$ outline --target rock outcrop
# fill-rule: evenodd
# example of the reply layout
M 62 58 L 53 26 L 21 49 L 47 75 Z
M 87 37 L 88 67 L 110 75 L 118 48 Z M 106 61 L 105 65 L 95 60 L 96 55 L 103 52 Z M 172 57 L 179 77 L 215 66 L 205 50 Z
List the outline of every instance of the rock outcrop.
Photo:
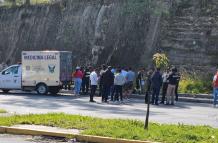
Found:
M 149 20 L 149 16 L 145 8 L 141 6 L 145 5 L 143 1 L 139 1 L 134 4 L 135 0 L 131 1 L 121 0 L 69 0 L 57 3 L 50 5 L 24 6 L 12 8 L 0 8 L 0 61 L 5 61 L 8 63 L 15 63 L 20 60 L 21 51 L 26 50 L 69 50 L 73 52 L 73 64 L 95 64 L 109 63 L 112 65 L 125 65 L 138 66 L 140 59 L 146 48 L 146 40 L 145 38 L 150 25 Z
M 166 52 L 170 58 L 171 62 L 176 65 L 181 65 L 185 68 L 191 70 L 189 69 L 201 70 L 208 71 L 206 70 L 214 71 L 218 63 L 218 5 L 218 1 L 214 0 L 184 0 L 175 5 L 174 8 L 169 17 L 162 21 L 162 30 L 160 44 L 160 49 Z
M 177 65 L 181 65 L 186 68 L 203 69 L 210 69 L 215 67 L 218 63 L 217 57 L 218 51 L 218 16 L 218 2 L 214 0 L 166 0 L 162 1 L 167 7 L 169 11 L 167 15 L 160 12 L 156 15 L 151 9 L 146 0 L 64 0 L 58 3 L 47 5 L 24 6 L 9 8 L 0 8 L 0 63 L 5 62 L 9 64 L 15 63 L 20 60 L 21 51 L 26 50 L 67 50 L 73 52 L 73 61 L 74 65 L 99 65 L 103 63 L 107 63 L 112 65 L 129 66 L 137 67 L 150 65 L 152 54 L 158 51 L 166 52 L 169 57 L 172 64 Z

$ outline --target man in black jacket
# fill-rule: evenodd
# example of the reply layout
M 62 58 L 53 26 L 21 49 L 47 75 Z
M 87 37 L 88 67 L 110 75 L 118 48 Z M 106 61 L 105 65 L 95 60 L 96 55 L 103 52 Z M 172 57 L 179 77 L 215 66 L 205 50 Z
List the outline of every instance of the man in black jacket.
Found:
M 179 69 L 176 69 L 177 81 L 175 89 L 175 94 L 176 98 L 175 96 L 175 101 L 178 101 L 178 89 L 181 76 L 178 70 Z
M 150 103 L 150 98 L 147 97 L 150 96 L 151 90 L 151 83 L 152 85 L 151 77 L 153 72 L 154 71 L 150 70 L 147 72 L 146 83 L 146 87 L 145 100 L 146 105 L 148 103 L 148 99 Z
M 178 74 L 176 74 L 176 70 L 177 72 L 176 68 L 172 68 L 171 73 L 170 73 L 168 78 L 166 79 L 170 82 L 168 83 L 167 96 L 167 101 L 166 103 L 168 106 L 171 101 L 171 105 L 174 105 L 175 93 L 176 85 L 178 81 Z
M 111 71 L 111 67 L 109 66 L 107 70 L 102 74 L 102 81 L 103 89 L 102 102 L 107 102 L 108 98 L 108 97 L 110 94 L 110 90 L 114 82 L 114 75 Z
M 99 96 L 102 97 L 102 99 L 103 99 L 103 82 L 102 82 L 102 76 L 105 71 L 107 70 L 107 68 L 106 65 L 103 64 L 101 67 L 100 71 L 99 72 L 100 79 L 99 79 Z M 103 100 L 102 100 L 103 101 Z
M 152 87 L 152 91 L 153 89 L 152 94 L 152 104 L 159 105 L 158 100 L 159 102 L 159 97 L 160 91 L 162 84 L 162 76 L 160 72 L 160 68 L 156 68 L 156 70 L 151 77 Z
M 82 79 L 82 94 L 86 95 L 86 93 L 87 95 L 89 91 L 89 87 L 90 83 L 89 85 L 90 79 L 90 74 L 91 72 L 90 71 L 91 67 L 87 67 L 84 72 L 84 75 Z

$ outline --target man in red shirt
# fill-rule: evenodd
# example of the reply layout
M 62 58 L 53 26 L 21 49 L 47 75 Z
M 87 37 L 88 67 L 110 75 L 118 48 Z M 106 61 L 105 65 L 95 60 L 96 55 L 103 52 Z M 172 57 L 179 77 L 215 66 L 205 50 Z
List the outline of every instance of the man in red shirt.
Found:
M 214 76 L 213 81 L 213 91 L 214 101 L 213 104 L 215 108 L 217 103 L 218 97 L 218 69 L 217 72 Z
M 74 87 L 75 93 L 75 95 L 79 95 L 82 82 L 83 74 L 80 69 L 80 67 L 76 67 L 76 70 L 73 74 L 75 89 Z

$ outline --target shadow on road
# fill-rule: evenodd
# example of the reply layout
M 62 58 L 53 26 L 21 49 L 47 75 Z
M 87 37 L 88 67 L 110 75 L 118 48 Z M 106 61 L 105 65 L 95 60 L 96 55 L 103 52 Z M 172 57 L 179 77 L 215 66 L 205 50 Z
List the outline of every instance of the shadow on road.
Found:
M 144 100 L 140 99 L 136 99 L 132 98 L 130 102 L 126 102 L 125 104 L 117 104 L 111 103 L 109 104 L 100 102 L 100 97 L 96 97 L 96 98 L 98 102 L 96 103 L 90 103 L 89 100 L 89 96 L 85 95 L 77 96 L 72 95 L 74 94 L 68 94 L 66 95 L 61 93 L 58 95 L 39 95 L 35 93 L 27 93 L 29 92 L 21 93 L 15 93 L 11 92 L 13 93 L 3 94 L 5 93 L 0 93 L 0 95 L 11 96 L 13 97 L 11 98 L 7 98 L 7 100 L 5 100 L 1 101 L 1 104 L 8 105 L 12 105 L 14 106 L 30 108 L 34 110 L 46 110 L 49 112 L 53 112 L 54 110 L 60 112 L 75 113 L 90 112 L 96 114 L 112 114 L 119 117 L 120 115 L 129 116 L 136 116 L 143 117 L 145 116 L 146 108 L 147 104 L 144 104 Z M 151 106 L 151 115 L 165 115 L 169 114 L 166 112 L 158 111 L 159 110 L 152 111 L 152 108 L 163 109 L 170 110 L 168 109 L 179 110 L 188 109 L 192 107 L 193 106 L 203 107 L 207 107 L 211 106 L 209 104 L 187 103 L 180 102 L 173 106 L 162 105 L 158 106 Z

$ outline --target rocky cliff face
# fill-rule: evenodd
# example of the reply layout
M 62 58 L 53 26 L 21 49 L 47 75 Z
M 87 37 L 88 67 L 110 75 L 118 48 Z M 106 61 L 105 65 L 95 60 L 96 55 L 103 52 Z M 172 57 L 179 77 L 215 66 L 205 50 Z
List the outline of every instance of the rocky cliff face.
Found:
M 153 53 L 157 51 L 163 51 L 167 53 L 170 59 L 172 64 L 198 68 L 207 68 L 214 67 L 218 63 L 217 56 L 218 50 L 217 41 L 217 26 L 218 2 L 215 0 L 178 0 L 174 1 L 168 0 L 163 1 L 169 7 L 170 13 L 166 16 L 159 14 L 153 14 L 150 10 L 145 0 L 63 0 L 62 2 L 50 5 L 24 6 L 12 8 L 0 8 L 0 62 L 6 62 L 10 64 L 15 63 L 20 60 L 21 51 L 26 50 L 67 50 L 73 52 L 73 61 L 74 65 L 78 64 L 93 65 L 105 63 L 124 66 L 127 65 L 137 67 L 144 65 L 149 65 Z
M 160 49 L 166 52 L 170 58 L 173 64 L 178 65 L 182 65 L 185 69 L 205 70 L 203 71 L 210 70 L 214 70 L 218 63 L 218 4 L 218 0 L 183 0 L 183 1 L 176 3 L 173 8 L 170 16 L 162 21 L 162 32 L 160 35 L 161 39 L 160 40 Z
M 109 63 L 113 65 L 134 65 L 139 64 L 140 58 L 146 48 L 146 42 L 145 38 L 149 29 L 149 16 L 143 6 L 144 2 L 139 0 L 135 5 L 134 1 L 116 0 L 67 0 L 60 3 L 49 5 L 45 5 L 11 8 L 10 9 L 4 8 L 0 8 L 0 61 L 5 61 L 9 63 L 14 63 L 20 60 L 21 51 L 26 50 L 69 50 L 73 52 L 74 60 L 74 64 L 96 64 Z

